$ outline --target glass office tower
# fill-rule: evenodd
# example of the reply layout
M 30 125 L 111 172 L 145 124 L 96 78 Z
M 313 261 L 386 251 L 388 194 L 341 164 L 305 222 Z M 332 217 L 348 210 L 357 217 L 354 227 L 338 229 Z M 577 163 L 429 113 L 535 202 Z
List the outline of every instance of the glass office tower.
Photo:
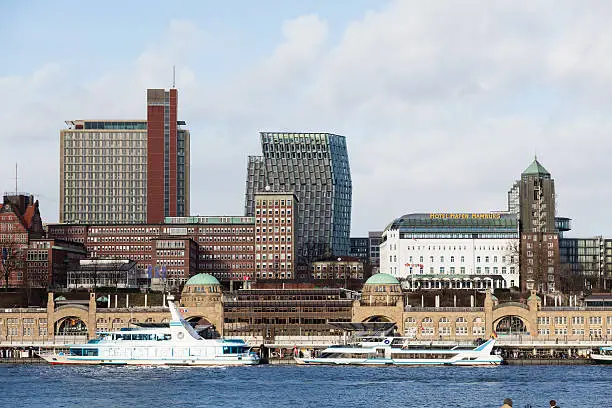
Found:
M 298 199 L 297 250 L 298 264 L 306 264 L 314 260 L 332 256 L 347 255 L 350 250 L 350 233 L 352 186 L 348 156 L 345 137 L 328 133 L 304 133 L 260 132 L 263 156 L 249 156 L 246 185 L 245 210 L 246 216 L 254 216 L 254 197 L 256 193 L 266 191 L 293 192 Z

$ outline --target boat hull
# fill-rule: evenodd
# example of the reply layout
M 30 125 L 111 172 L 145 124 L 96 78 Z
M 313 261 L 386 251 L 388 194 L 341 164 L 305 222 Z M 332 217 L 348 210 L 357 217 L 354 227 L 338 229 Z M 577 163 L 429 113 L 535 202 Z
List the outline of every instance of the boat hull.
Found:
M 124 365 L 147 366 L 233 366 L 256 365 L 260 363 L 258 358 L 245 357 L 240 359 L 236 358 L 200 359 L 88 359 L 72 356 L 53 354 L 39 356 L 44 359 L 52 365 L 99 365 L 120 366 Z
M 602 354 L 591 354 L 591 358 L 595 364 L 612 364 L 612 355 Z
M 418 361 L 414 360 L 410 361 L 406 361 L 386 359 L 319 359 L 315 358 L 311 359 L 301 358 L 295 358 L 296 363 L 299 365 L 348 365 L 371 366 L 497 366 L 502 364 L 504 360 L 498 359 L 484 360 L 480 361 L 476 360 L 468 361 Z

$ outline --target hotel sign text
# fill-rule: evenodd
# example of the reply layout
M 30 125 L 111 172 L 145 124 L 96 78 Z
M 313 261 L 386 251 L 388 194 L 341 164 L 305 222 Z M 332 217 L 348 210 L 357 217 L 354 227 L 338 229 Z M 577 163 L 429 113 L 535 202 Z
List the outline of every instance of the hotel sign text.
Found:
M 429 216 L 430 219 L 500 219 L 502 214 L 487 213 L 430 213 Z

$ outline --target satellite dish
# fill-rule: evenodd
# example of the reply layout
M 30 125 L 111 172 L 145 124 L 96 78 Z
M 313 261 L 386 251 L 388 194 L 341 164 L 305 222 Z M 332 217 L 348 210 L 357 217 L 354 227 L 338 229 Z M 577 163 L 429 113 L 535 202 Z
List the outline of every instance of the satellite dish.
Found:
M 272 188 L 268 185 L 266 186 L 265 187 L 265 191 L 270 191 L 271 189 Z

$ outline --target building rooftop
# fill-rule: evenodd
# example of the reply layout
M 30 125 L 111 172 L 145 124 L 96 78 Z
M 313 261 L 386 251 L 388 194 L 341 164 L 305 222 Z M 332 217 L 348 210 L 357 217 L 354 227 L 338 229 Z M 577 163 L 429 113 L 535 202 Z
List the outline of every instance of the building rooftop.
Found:
M 529 166 L 522 174 L 523 175 L 531 175 L 546 176 L 550 176 L 550 174 L 538 161 L 536 157 L 534 160 Z
M 367 284 L 395 284 L 399 285 L 400 283 L 395 277 L 389 274 L 383 273 L 378 273 L 373 275 L 364 283 Z
M 190 278 L 185 284 L 186 286 L 189 285 L 220 285 L 219 281 L 213 276 L 209 274 L 204 273 L 200 273 Z
M 406 214 L 396 219 L 387 226 L 386 230 L 399 230 L 402 232 L 422 232 L 426 233 L 435 232 L 469 233 L 488 232 L 516 232 L 518 227 L 518 221 L 516 215 L 507 213 L 413 213 L 411 214 Z
M 87 130 L 147 130 L 147 120 L 69 120 L 64 122 L 68 125 L 68 129 Z M 185 121 L 177 121 L 177 126 L 182 126 L 186 124 Z

